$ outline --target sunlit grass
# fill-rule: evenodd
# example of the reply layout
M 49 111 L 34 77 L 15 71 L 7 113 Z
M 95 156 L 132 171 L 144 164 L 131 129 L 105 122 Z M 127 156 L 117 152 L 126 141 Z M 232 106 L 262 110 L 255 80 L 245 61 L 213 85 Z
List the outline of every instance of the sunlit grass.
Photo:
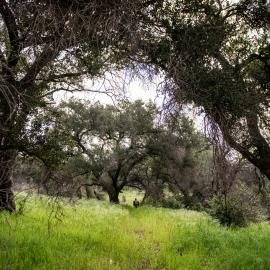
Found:
M 123 206 L 110 205 L 106 202 L 88 201 L 79 201 L 74 204 L 70 204 L 64 200 L 57 203 L 50 202 L 46 197 L 41 198 L 33 197 L 26 204 L 24 215 L 14 216 L 5 213 L 0 215 L 0 269 L 35 269 L 39 270 L 64 269 L 123 269 L 127 270 L 131 269 L 182 269 L 270 269 L 270 228 L 268 224 L 263 223 L 240 229 L 229 229 L 221 226 L 205 214 L 192 211 L 160 209 L 145 207 L 135 209 L 127 205 Z

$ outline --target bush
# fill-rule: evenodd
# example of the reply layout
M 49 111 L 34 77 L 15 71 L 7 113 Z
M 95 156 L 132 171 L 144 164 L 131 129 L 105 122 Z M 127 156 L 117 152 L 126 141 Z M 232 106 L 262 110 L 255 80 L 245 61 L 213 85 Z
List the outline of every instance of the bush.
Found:
M 148 205 L 150 205 L 156 207 L 161 207 L 166 208 L 177 209 L 184 208 L 182 197 L 182 196 L 177 194 L 175 195 L 165 196 L 163 197 L 158 200 L 151 197 L 148 197 L 144 199 L 143 204 Z
M 170 196 L 166 198 L 165 197 L 161 203 L 162 204 L 161 206 L 165 208 L 179 209 L 184 207 L 183 203 L 182 202 L 182 197 L 179 195 L 175 195 L 173 196 L 174 195 Z
M 210 206 L 209 213 L 215 218 L 219 220 L 222 225 L 231 226 L 237 226 L 242 227 L 246 226 L 250 223 L 265 219 L 265 211 L 261 205 L 259 196 L 255 194 L 244 185 L 239 183 L 232 191 L 227 194 L 223 194 L 215 195 L 210 201 Z

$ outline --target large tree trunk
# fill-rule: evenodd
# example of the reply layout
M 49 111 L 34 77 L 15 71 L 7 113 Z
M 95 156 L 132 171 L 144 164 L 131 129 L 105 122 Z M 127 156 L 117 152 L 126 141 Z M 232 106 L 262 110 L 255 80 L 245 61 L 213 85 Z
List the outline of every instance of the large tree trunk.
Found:
M 15 211 L 15 204 L 14 195 L 12 191 L 12 182 L 11 175 L 16 155 L 14 153 L 10 153 L 3 151 L 1 152 L 0 153 L 0 211 L 7 210 L 11 212 Z
M 119 191 L 113 187 L 112 187 L 108 189 L 107 190 L 109 197 L 110 202 L 113 203 L 119 204 Z
M 1 81 L 4 91 L 0 92 L 0 211 L 7 210 L 11 212 L 15 211 L 15 204 L 14 195 L 12 191 L 12 187 L 13 185 L 11 177 L 13 167 L 17 154 L 17 150 L 15 150 L 17 146 L 16 140 L 20 137 L 20 132 L 26 120 L 26 114 L 21 114 L 19 118 L 17 114 L 19 105 L 18 89 L 16 88 L 15 81 L 8 76 L 6 77 L 7 81 Z
M 237 141 L 233 134 L 235 131 L 234 129 L 233 132 L 228 124 L 228 120 L 219 116 L 223 114 L 213 116 L 213 118 L 219 126 L 224 138 L 230 146 L 239 152 L 244 157 L 254 165 L 270 180 L 270 145 L 266 139 L 265 139 L 261 133 L 259 125 L 259 117 L 255 113 L 251 113 L 246 116 L 247 128 L 250 144 L 249 146 L 242 142 Z M 229 123 L 232 127 L 234 124 Z
M 117 177 L 116 179 L 112 179 L 112 178 L 107 171 L 106 171 L 102 173 L 99 180 L 103 187 L 106 191 L 109 197 L 110 202 L 118 204 L 119 202 L 119 193 L 121 189 L 117 188 Z

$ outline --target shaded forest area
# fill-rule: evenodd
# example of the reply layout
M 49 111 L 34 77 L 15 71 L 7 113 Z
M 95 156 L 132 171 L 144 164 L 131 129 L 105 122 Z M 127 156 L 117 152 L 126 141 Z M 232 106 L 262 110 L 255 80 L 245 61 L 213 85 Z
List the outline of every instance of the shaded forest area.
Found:
M 269 3 L 265 1 L 187 0 L 139 0 L 49 1 L 1 0 L 0 49 L 0 209 L 16 213 L 16 198 L 18 191 L 26 189 L 51 196 L 75 198 L 95 198 L 101 200 L 106 195 L 112 203 L 119 204 L 119 193 L 128 188 L 144 191 L 142 204 L 174 208 L 185 208 L 208 212 L 225 225 L 246 225 L 250 222 L 269 219 L 270 142 L 269 105 L 270 70 Z M 133 102 L 123 99 L 113 105 L 109 105 L 73 99 L 58 104 L 53 97 L 57 91 L 76 92 L 97 92 L 86 87 L 85 81 L 105 78 L 106 74 L 117 74 L 124 70 L 151 80 L 155 75 L 162 74 L 164 78 L 159 91 L 167 97 L 161 109 L 153 103 L 139 100 Z M 204 116 L 205 133 L 197 131 L 192 120 L 185 113 L 186 105 L 197 109 Z M 104 89 L 103 93 L 115 93 L 118 89 Z

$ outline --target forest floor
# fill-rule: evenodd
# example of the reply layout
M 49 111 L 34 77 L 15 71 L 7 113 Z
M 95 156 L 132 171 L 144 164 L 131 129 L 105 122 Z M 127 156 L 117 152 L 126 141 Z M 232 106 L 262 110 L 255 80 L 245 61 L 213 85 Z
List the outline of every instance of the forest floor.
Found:
M 240 269 L 246 270 L 251 269 L 270 269 L 270 226 L 266 223 L 255 224 L 245 228 L 224 228 L 206 214 L 187 210 L 174 210 L 146 207 L 135 209 L 127 205 L 110 205 L 109 203 L 92 200 L 82 200 L 72 203 L 65 200 L 53 200 L 43 196 L 39 197 L 33 196 L 27 200 L 22 215 L 11 215 L 7 213 L 0 213 L 0 269 L 7 270 L 27 269 L 46 270 L 71 269 L 81 270 L 88 269 L 105 270 L 109 269 L 138 270 L 209 269 L 235 270 Z M 21 196 L 17 203 L 24 199 Z

